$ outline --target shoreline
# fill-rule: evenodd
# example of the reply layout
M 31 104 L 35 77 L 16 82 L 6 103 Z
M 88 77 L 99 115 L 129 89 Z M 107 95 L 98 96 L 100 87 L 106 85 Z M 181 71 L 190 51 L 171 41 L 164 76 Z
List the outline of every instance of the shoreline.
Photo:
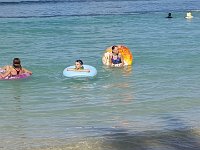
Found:
M 80 139 L 68 139 L 60 138 L 62 139 L 48 138 L 33 138 L 27 139 L 23 138 L 19 139 L 1 139 L 0 148 L 2 150 L 10 150 L 14 148 L 22 150 L 95 150 L 108 150 L 106 149 L 115 150 L 119 150 L 122 148 L 126 149 L 126 150 L 131 148 L 147 150 L 153 148 L 153 149 L 160 148 L 164 149 L 169 148 L 176 150 L 183 149 L 190 144 L 190 150 L 197 150 L 200 146 L 200 129 L 193 129 L 191 130 L 183 130 L 161 131 L 151 131 L 133 134 L 125 133 L 113 133 L 105 135 L 101 137 L 87 137 Z

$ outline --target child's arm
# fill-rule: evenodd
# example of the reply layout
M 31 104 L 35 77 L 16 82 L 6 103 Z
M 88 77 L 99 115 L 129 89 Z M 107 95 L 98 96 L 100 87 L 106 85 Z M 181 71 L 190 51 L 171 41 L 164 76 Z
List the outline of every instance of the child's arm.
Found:
M 109 65 L 112 66 L 112 52 L 109 56 Z
M 75 71 L 75 69 L 73 68 L 67 68 L 67 71 Z
M 90 70 L 88 69 L 81 69 L 83 70 L 78 70 L 76 71 L 83 72 L 90 72 Z
M 124 59 L 121 53 L 120 52 L 121 63 L 122 61 L 121 66 L 124 66 Z

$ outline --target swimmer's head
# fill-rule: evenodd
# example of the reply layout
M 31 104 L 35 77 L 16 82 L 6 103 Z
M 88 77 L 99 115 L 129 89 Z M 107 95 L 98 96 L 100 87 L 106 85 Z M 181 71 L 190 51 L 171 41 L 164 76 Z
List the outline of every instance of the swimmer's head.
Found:
M 76 63 L 81 63 L 79 64 L 83 65 L 83 61 L 81 60 L 76 60 Z
M 75 64 L 76 69 L 80 69 L 82 67 L 83 63 L 83 61 L 81 60 L 77 60 L 76 59 Z
M 13 67 L 16 68 L 21 68 L 21 62 L 19 58 L 14 58 L 13 61 Z
M 112 53 L 118 54 L 119 53 L 118 46 L 114 45 L 113 47 L 112 45 Z

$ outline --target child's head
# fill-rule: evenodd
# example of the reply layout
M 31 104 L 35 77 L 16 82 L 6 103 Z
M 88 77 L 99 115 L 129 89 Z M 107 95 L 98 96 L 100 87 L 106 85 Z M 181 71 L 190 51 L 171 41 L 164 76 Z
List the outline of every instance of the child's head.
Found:
M 112 53 L 117 54 L 119 53 L 118 46 L 114 45 L 113 47 L 112 45 Z
M 80 69 L 81 68 L 83 64 L 82 60 L 77 60 L 76 59 L 75 64 L 76 69 Z

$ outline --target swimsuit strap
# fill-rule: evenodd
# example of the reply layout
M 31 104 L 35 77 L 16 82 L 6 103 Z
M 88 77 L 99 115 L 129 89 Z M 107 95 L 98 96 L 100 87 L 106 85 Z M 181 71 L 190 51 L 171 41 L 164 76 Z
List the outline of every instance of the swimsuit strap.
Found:
M 116 53 L 117 59 L 121 57 L 118 57 L 119 53 L 117 55 Z M 112 58 L 114 61 L 113 56 L 115 55 L 112 55 Z
M 111 60 L 113 64 L 120 64 L 121 63 L 121 59 L 117 54 L 117 58 L 116 59 L 112 58 L 114 57 L 112 56 Z
M 13 67 L 16 71 L 18 76 L 19 74 L 21 70 L 22 69 L 18 70 L 14 67 Z

